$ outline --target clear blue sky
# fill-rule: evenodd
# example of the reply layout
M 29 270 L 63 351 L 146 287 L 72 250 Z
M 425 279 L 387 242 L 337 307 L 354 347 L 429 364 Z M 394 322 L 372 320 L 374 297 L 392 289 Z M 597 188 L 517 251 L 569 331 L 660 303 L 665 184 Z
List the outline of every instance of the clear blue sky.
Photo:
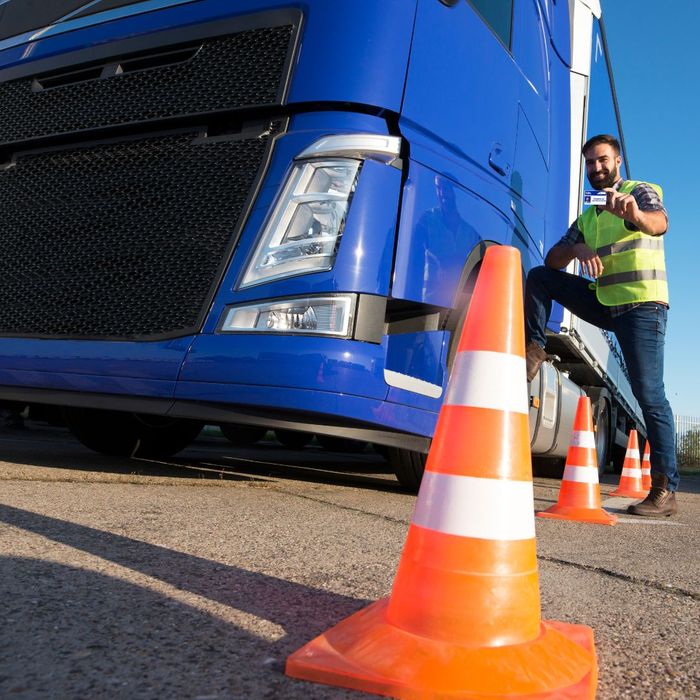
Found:
M 665 381 L 668 396 L 675 414 L 700 416 L 700 215 L 700 191 L 698 174 L 700 167 L 700 55 L 696 46 L 700 17 L 700 0 L 680 0 L 659 4 L 658 0 L 602 0 L 603 15 L 632 177 L 659 183 L 664 189 L 664 202 L 669 213 L 670 225 L 665 245 L 671 304 L 666 340 Z

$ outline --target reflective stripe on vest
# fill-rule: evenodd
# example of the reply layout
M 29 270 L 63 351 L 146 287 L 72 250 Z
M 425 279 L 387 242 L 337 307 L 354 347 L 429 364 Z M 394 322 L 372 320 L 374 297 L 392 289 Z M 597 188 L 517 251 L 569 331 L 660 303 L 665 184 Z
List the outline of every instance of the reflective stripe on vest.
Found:
M 615 284 L 655 280 L 666 281 L 666 272 L 663 270 L 653 270 L 640 270 L 610 274 L 606 276 L 602 276 L 598 281 L 598 287 L 604 287 Z
M 635 249 L 663 250 L 664 246 L 663 238 L 657 237 L 647 237 L 645 238 L 639 238 L 631 240 L 620 241 L 609 245 L 602 246 L 596 249 L 598 256 L 602 258 L 609 255 Z
M 611 306 L 648 301 L 668 302 L 668 290 L 666 278 L 663 236 L 654 236 L 638 231 L 631 231 L 626 228 L 624 220 L 605 211 L 597 214 L 595 207 L 591 207 L 579 217 L 577 224 L 587 245 L 597 252 L 603 264 L 604 272 L 593 285 L 598 299 L 603 305 Z M 621 194 L 630 194 L 639 183 L 638 181 L 624 181 L 619 189 Z M 651 186 L 662 196 L 661 188 L 651 183 L 646 183 Z

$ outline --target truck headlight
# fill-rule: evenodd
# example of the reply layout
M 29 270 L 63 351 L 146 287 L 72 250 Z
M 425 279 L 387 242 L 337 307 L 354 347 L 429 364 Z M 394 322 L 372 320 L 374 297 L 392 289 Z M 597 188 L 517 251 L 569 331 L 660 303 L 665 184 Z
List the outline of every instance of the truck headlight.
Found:
M 399 156 L 400 138 L 368 134 L 350 134 L 325 137 L 316 142 L 299 155 L 265 225 L 238 288 L 245 288 L 268 281 L 306 273 L 333 269 L 347 213 L 363 161 L 370 158 L 393 164 Z
M 306 297 L 228 307 L 220 331 L 223 332 L 294 333 L 348 337 L 351 331 L 355 305 L 355 294 L 321 297 Z
M 255 253 L 247 268 L 240 287 L 244 288 L 269 280 L 303 273 L 332 269 L 348 208 L 362 161 L 347 159 L 335 159 L 295 164 L 283 192 L 274 209 L 262 234 Z

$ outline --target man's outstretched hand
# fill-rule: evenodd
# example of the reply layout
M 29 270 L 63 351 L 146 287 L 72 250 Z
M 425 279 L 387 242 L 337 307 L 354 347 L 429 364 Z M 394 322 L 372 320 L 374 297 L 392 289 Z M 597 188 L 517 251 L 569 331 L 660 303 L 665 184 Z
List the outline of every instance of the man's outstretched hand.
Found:
M 646 211 L 640 210 L 636 200 L 631 194 L 625 194 L 610 188 L 604 188 L 608 196 L 607 204 L 600 208 L 632 224 L 641 231 L 650 235 L 659 235 L 665 233 L 668 227 L 668 221 L 663 211 L 658 210 Z
M 636 225 L 641 213 L 635 198 L 630 194 L 621 193 L 612 188 L 606 188 L 605 191 L 608 196 L 606 205 L 602 209 L 616 216 Z

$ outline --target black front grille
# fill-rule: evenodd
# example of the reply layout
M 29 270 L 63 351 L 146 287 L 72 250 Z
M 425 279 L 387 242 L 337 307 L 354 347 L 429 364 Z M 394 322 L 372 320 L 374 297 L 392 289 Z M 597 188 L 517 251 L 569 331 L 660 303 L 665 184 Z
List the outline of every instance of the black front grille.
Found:
M 270 138 L 281 125 L 266 123 L 229 138 L 208 139 L 181 133 L 25 155 L 6 171 L 0 171 L 0 334 L 18 336 L 128 338 L 143 338 L 181 335 L 198 327 L 216 283 L 257 174 L 266 157 Z
M 112 59 L 101 64 L 74 66 L 60 74 L 37 75 L 0 84 L 0 143 L 9 143 L 93 129 L 258 106 L 279 104 L 286 82 L 286 67 L 296 27 L 289 25 L 251 29 L 189 45 L 161 48 L 157 52 Z

